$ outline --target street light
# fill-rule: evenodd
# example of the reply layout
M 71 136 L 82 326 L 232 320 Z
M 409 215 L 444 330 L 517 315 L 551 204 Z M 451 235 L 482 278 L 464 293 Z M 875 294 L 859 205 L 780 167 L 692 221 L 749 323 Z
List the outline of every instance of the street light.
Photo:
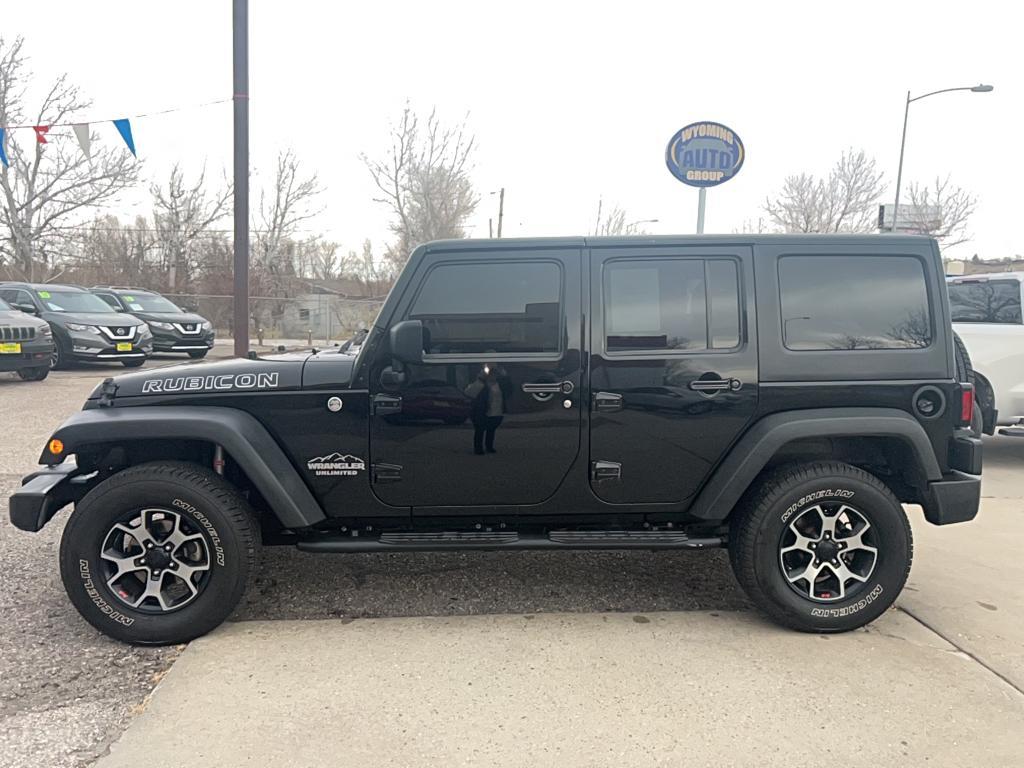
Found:
M 920 96 L 912 98 L 908 89 L 903 129 L 896 187 L 896 194 L 891 231 L 895 233 L 897 224 L 902 172 L 909 107 L 911 103 L 938 94 L 955 91 L 968 91 L 976 93 L 986 93 L 994 90 L 994 86 L 986 84 L 980 84 L 970 87 L 959 87 L 942 89 L 927 93 Z
M 635 228 L 641 225 L 649 223 L 658 223 L 660 219 L 654 218 L 647 219 L 637 220 L 626 224 L 624 230 L 627 234 L 635 231 Z

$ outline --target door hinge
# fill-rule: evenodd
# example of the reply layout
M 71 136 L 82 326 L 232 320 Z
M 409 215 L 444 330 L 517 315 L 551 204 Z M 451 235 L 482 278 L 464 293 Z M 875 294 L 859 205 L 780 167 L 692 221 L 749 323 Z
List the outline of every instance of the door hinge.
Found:
M 401 396 L 382 394 L 376 394 L 373 399 L 372 403 L 373 415 L 391 415 L 401 413 L 402 409 L 402 400 Z
M 591 467 L 591 477 L 593 482 L 599 482 L 615 480 L 616 481 L 621 480 L 621 464 L 616 462 L 604 461 L 593 461 Z
M 374 483 L 378 483 L 397 482 L 401 480 L 402 465 L 383 463 L 371 464 L 372 479 Z

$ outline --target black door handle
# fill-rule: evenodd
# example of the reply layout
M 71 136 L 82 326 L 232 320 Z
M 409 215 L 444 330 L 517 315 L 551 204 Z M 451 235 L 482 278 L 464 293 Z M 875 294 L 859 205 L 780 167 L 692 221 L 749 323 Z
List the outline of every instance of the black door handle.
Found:
M 623 397 L 621 394 L 601 391 L 594 394 L 594 410 L 600 412 L 612 412 L 621 410 L 623 406 Z
M 621 464 L 616 462 L 598 460 L 592 462 L 591 473 L 592 480 L 595 482 L 602 482 L 616 480 L 621 480 Z
M 737 391 L 741 389 L 743 383 L 739 380 L 734 378 L 726 379 L 706 379 L 702 378 L 689 383 L 689 389 L 698 392 L 712 394 L 723 391 Z
M 383 394 L 376 394 L 373 399 L 372 404 L 372 411 L 374 415 L 391 415 L 401 413 L 402 409 L 402 398 L 398 396 Z
M 524 393 L 531 394 L 556 394 L 560 393 L 568 395 L 574 391 L 574 384 L 570 381 L 564 381 L 560 382 L 549 382 L 523 383 L 521 388 Z

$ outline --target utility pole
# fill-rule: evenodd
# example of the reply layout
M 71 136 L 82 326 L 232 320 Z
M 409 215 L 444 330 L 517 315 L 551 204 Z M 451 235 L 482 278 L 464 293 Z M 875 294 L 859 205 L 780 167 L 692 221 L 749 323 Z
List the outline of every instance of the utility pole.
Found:
M 489 238 L 494 238 L 493 219 L 494 218 L 489 218 L 488 222 L 489 226 Z
M 233 134 L 234 151 L 233 166 L 234 188 L 233 196 L 234 230 L 234 298 L 233 315 L 234 353 L 236 357 L 246 357 L 249 351 L 249 158 L 248 47 L 248 0 L 233 0 Z
M 505 190 L 503 186 L 499 193 L 499 210 L 497 228 L 497 238 L 501 238 L 502 236 L 503 214 Z

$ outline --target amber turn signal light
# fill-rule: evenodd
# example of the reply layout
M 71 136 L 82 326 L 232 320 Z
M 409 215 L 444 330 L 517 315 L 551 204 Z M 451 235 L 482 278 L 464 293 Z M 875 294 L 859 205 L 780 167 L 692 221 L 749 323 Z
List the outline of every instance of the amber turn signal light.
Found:
M 59 455 L 63 453 L 64 449 L 64 445 L 62 441 L 58 439 L 54 438 L 49 441 L 48 448 L 49 452 L 54 455 Z

